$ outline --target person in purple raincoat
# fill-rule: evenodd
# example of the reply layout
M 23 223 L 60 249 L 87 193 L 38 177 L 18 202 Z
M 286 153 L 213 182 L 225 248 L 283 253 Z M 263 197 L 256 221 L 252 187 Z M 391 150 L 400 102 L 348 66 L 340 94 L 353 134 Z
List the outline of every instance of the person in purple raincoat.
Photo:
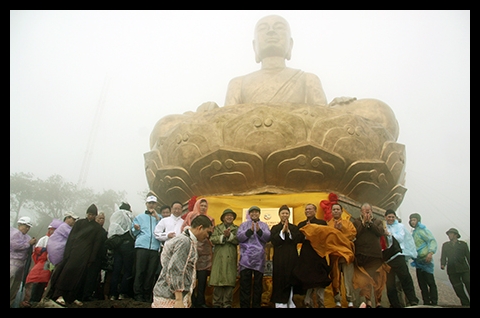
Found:
M 36 238 L 30 237 L 27 233 L 33 225 L 30 218 L 26 216 L 18 218 L 16 229 L 10 225 L 10 307 L 12 307 L 16 297 L 17 293 L 20 288 L 26 267 L 27 258 L 31 255 L 33 245 L 37 243 Z
M 72 212 L 66 212 L 64 217 L 64 221 L 55 231 L 50 237 L 47 243 L 47 247 L 48 259 L 50 263 L 54 266 L 60 263 L 63 258 L 65 247 L 66 242 L 72 228 L 75 222 L 79 217 Z
M 270 238 L 270 230 L 267 224 L 260 220 L 261 209 L 256 206 L 251 206 L 248 211 L 249 218 L 238 227 L 237 236 L 240 248 L 239 270 L 240 276 L 240 308 L 260 308 L 262 292 L 263 276 L 266 260 L 265 246 Z M 253 277 L 253 294 L 252 291 L 252 275 Z

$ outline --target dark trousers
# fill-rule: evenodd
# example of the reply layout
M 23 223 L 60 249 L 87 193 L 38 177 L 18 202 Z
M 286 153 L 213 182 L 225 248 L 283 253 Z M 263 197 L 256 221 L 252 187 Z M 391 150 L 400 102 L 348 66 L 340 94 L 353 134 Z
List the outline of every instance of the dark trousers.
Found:
M 434 275 L 417 268 L 416 271 L 417 279 L 421 292 L 424 305 L 438 305 L 438 292 L 434 277 Z
M 41 283 L 33 283 L 32 286 L 31 294 L 30 298 L 30 302 L 40 302 L 41 298 L 47 285 L 46 281 Z
M 192 296 L 192 303 L 194 307 L 199 307 L 205 305 L 206 305 L 205 298 L 205 292 L 207 285 L 207 280 L 209 272 L 208 270 L 198 270 L 200 271 L 196 271 L 197 282 L 196 291 L 196 295 L 195 292 Z
M 49 285 L 50 287 L 47 286 L 47 290 L 46 297 L 51 299 L 55 301 L 61 296 L 64 298 L 65 302 L 69 304 L 72 303 L 83 295 L 84 286 L 84 282 L 86 279 L 86 273 L 80 274 L 79 285 L 78 287 L 74 287 L 69 290 L 64 290 L 58 287 L 59 280 L 64 269 L 66 263 L 65 258 L 63 261 L 56 265 L 50 279 Z
M 153 287 L 155 283 L 154 279 L 155 273 L 158 267 L 159 257 L 159 251 L 140 248 L 136 248 L 135 266 L 134 285 L 134 296 L 136 300 L 151 302 L 153 297 L 152 295 Z
M 448 274 L 449 279 L 453 287 L 456 294 L 460 300 L 463 307 L 464 306 L 470 306 L 470 272 L 462 272 L 464 273 L 460 273 Z M 468 298 L 467 296 L 464 289 L 464 284 L 467 290 L 468 294 Z
M 390 272 L 387 275 L 387 283 L 386 281 L 387 294 L 390 304 L 394 308 L 399 308 L 403 307 L 400 302 L 398 296 L 395 276 L 397 276 L 401 284 L 403 290 L 408 300 L 411 305 L 418 304 L 418 299 L 415 294 L 415 291 L 413 281 L 409 271 L 408 266 L 403 255 L 399 255 L 388 263 L 391 268 Z
M 113 260 L 113 269 L 110 284 L 109 296 L 113 296 L 118 297 L 119 294 L 124 294 L 132 297 L 133 281 L 133 268 L 135 256 L 134 242 L 126 241 L 121 245 L 114 251 Z
M 261 303 L 263 287 L 263 273 L 255 270 L 249 269 L 243 269 L 240 273 L 240 308 L 261 308 Z M 252 292 L 252 275 L 253 277 L 253 295 Z
M 101 270 L 101 261 L 102 260 L 98 259 L 97 260 L 87 267 L 83 290 L 82 295 L 78 296 L 79 300 L 84 300 L 82 301 L 90 300 L 93 296 L 95 290 L 96 290 L 99 283 L 99 274 Z

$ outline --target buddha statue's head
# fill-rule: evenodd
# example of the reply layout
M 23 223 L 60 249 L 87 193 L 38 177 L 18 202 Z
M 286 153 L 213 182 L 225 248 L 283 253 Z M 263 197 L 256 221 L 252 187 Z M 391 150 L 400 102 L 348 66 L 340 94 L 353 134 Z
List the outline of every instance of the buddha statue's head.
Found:
M 255 26 L 254 35 L 253 46 L 255 53 L 256 62 L 259 63 L 266 57 L 281 57 L 290 60 L 291 56 L 291 52 L 293 45 L 293 40 L 291 37 L 290 27 L 287 21 L 279 15 L 270 15 L 260 19 Z

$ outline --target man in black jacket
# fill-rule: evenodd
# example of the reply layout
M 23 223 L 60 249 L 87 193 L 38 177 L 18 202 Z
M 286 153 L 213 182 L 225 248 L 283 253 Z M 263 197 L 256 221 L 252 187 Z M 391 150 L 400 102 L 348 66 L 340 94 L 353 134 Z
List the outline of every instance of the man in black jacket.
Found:
M 96 206 L 93 203 L 87 210 L 85 219 L 81 219 L 76 221 L 69 235 L 66 243 L 64 257 L 62 261 L 56 266 L 51 278 L 51 288 L 46 297 L 55 300 L 62 305 L 73 303 L 80 306 L 83 304 L 77 300 L 83 296 L 84 284 L 88 269 L 93 265 L 98 256 L 98 252 L 104 241 L 104 231 L 101 225 L 95 221 L 98 211 Z
M 466 242 L 458 240 L 461 237 L 457 229 L 451 228 L 446 233 L 449 238 L 449 242 L 445 242 L 442 246 L 441 257 L 441 269 L 444 270 L 447 266 L 447 274 L 456 294 L 460 299 L 462 306 L 470 306 L 470 255 L 469 248 Z M 468 293 L 468 298 L 465 292 L 464 285 Z

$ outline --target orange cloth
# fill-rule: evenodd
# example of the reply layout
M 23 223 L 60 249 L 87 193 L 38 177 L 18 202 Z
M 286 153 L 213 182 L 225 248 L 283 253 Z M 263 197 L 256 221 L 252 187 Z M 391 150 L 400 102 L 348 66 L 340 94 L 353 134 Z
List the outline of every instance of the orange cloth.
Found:
M 340 230 L 336 229 L 338 231 L 345 236 L 348 240 L 352 241 L 355 239 L 356 235 L 357 232 L 355 227 L 351 221 L 343 218 L 336 222 L 340 222 L 342 223 L 342 229 Z M 332 218 L 331 220 L 327 222 L 327 225 L 332 228 L 334 228 L 336 221 Z
M 362 266 L 358 266 L 355 262 L 353 284 L 355 289 L 360 288 L 360 296 L 364 296 L 368 299 L 371 299 L 371 286 L 373 286 L 376 303 L 380 305 L 382 294 L 386 284 L 387 274 L 390 270 L 390 266 L 384 263 L 376 270 L 375 277 L 371 277 Z
M 330 256 L 331 255 L 344 257 L 347 262 L 350 263 L 354 261 L 354 243 L 348 239 L 345 235 L 341 234 L 337 229 L 327 226 L 315 224 L 308 224 L 300 229 L 300 230 L 310 242 L 315 251 L 322 257 Z
M 353 242 L 356 236 L 357 231 L 353 223 L 349 220 L 351 215 L 347 215 L 344 211 L 340 220 L 335 222 L 335 219 L 332 219 L 326 223 L 329 227 L 333 228 L 337 222 L 341 222 L 342 226 L 341 230 L 336 229 L 339 233 L 339 235 L 343 235 L 349 240 Z M 341 274 L 339 268 L 339 262 L 342 257 L 334 255 L 330 255 L 331 266 L 332 270 L 331 271 L 332 287 L 334 295 L 340 291 L 341 283 Z M 354 253 L 353 249 L 351 253 Z
M 354 261 L 354 243 L 349 240 L 335 228 L 329 226 L 325 226 L 314 224 L 308 224 L 299 230 L 307 237 L 305 238 L 310 241 L 312 246 L 319 255 L 323 257 L 328 256 L 334 259 L 342 256 L 349 263 Z M 382 294 L 386 281 L 386 275 L 390 268 L 387 264 L 383 263 L 377 270 L 375 275 L 372 279 L 363 267 L 355 265 L 354 277 L 353 281 L 355 289 L 361 288 L 360 295 L 365 297 L 371 300 L 370 289 L 373 285 L 376 302 L 380 303 Z M 335 288 L 340 288 L 340 286 L 331 286 Z

